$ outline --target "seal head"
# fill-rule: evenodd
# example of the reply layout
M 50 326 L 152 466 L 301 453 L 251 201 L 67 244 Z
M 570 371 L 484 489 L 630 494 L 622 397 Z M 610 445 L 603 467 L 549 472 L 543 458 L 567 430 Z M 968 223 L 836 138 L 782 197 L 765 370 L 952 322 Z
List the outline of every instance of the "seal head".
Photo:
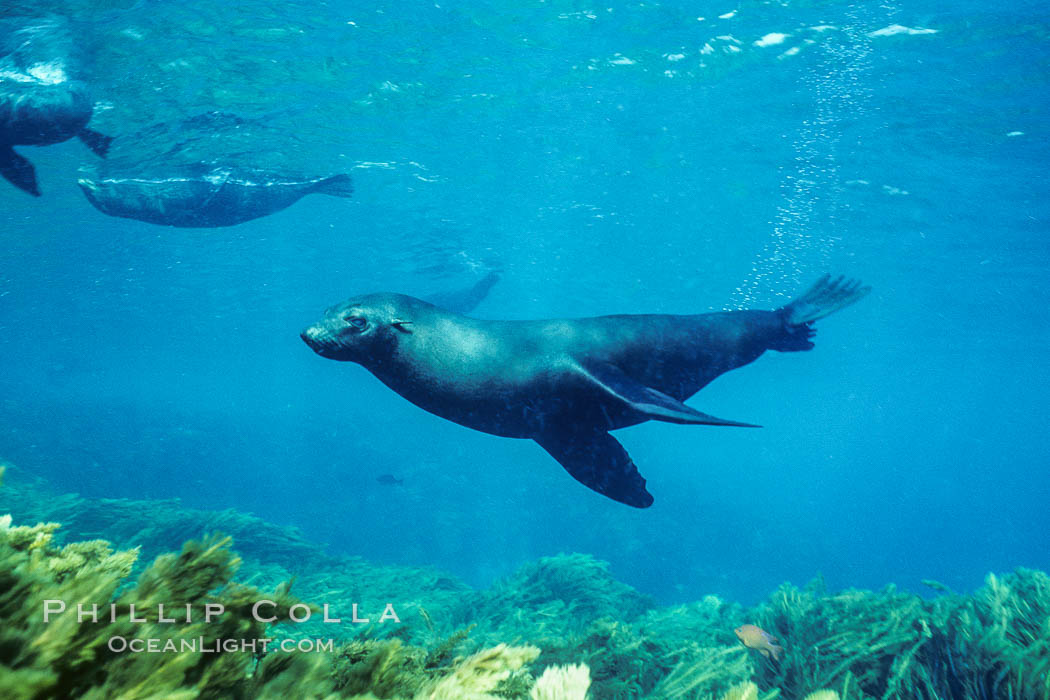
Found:
M 333 360 L 355 362 L 368 366 L 380 363 L 383 358 L 391 356 L 398 340 L 398 335 L 411 333 L 411 321 L 402 317 L 394 298 L 402 295 L 375 294 L 349 300 L 326 310 L 321 320 L 300 332 L 301 339 L 320 356 Z

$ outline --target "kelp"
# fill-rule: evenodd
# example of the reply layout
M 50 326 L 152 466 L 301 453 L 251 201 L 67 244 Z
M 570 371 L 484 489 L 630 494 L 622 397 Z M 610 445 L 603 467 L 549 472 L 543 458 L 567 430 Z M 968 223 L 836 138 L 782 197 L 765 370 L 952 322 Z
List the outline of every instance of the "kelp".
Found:
M 275 601 L 275 609 L 285 612 L 296 601 L 282 588 L 266 593 L 229 581 L 238 563 L 225 538 L 215 536 L 186 544 L 181 553 L 159 557 L 142 575 L 135 587 L 117 593 L 136 555 L 133 551 L 113 552 L 105 542 L 73 543 L 59 549 L 50 543 L 54 524 L 11 528 L 9 516 L 0 521 L 0 569 L 5 580 L 0 584 L 0 628 L 4 629 L 0 655 L 0 696 L 7 698 L 147 698 L 169 693 L 171 697 L 224 697 L 243 681 L 254 661 L 253 653 L 241 651 L 211 655 L 200 649 L 214 647 L 224 639 L 262 639 L 265 627 L 248 614 L 253 601 L 264 598 Z M 174 644 L 172 653 L 123 653 L 127 640 L 163 638 Z M 160 622 L 161 603 L 170 611 L 192 609 L 198 617 L 194 621 L 176 625 Z M 206 605 L 223 605 L 225 613 L 208 622 L 202 619 Z M 182 649 L 182 641 L 190 642 L 191 650 Z M 46 620 L 48 607 L 56 612 Z M 60 600 L 66 610 L 57 612 Z
M 654 698 L 703 698 L 718 697 L 732 688 L 753 677 L 755 660 L 737 641 L 732 630 L 747 621 L 746 611 L 739 605 L 725 602 L 715 596 L 707 596 L 701 600 L 693 603 L 649 611 L 638 625 L 641 634 L 658 645 L 661 651 L 661 664 L 669 670 L 652 692 Z
M 45 500 L 17 490 L 4 499 L 44 521 L 31 527 L 16 527 L 9 516 L 0 517 L 0 698 L 97 698 L 299 698 L 377 700 L 633 700 L 640 697 L 658 700 L 1050 700 L 1050 576 L 1023 568 L 1003 576 L 989 575 L 983 587 L 968 596 L 942 589 L 932 601 L 898 590 L 829 592 L 820 579 L 800 588 L 785 583 L 763 603 L 750 609 L 709 596 L 693 603 L 664 608 L 612 577 L 606 564 L 585 555 L 559 555 L 528 564 L 487 590 L 475 591 L 442 572 L 370 565 L 357 559 L 329 556 L 293 533 L 231 510 L 217 514 L 184 509 L 171 502 L 87 500 L 72 496 Z M 321 624 L 318 604 L 309 623 L 270 625 L 253 619 L 251 605 L 261 599 L 273 600 L 278 620 L 300 603 L 287 581 L 294 573 L 296 596 L 328 605 L 345 618 L 355 600 L 396 601 L 402 624 Z M 315 653 L 234 649 L 217 653 L 187 650 L 153 654 L 118 653 L 106 645 L 112 637 L 199 640 L 206 646 L 223 639 L 334 639 L 333 648 Z M 739 644 L 732 630 L 753 623 L 779 638 L 785 652 L 777 662 Z M 59 520 L 67 516 L 89 538 L 118 531 L 120 547 L 99 539 L 60 544 Z M 178 550 L 144 563 L 142 553 L 183 532 L 193 537 Z M 194 620 L 170 624 L 158 620 L 161 602 L 167 609 L 190 604 Z M 223 522 L 238 532 L 237 550 L 252 553 L 243 562 L 226 535 L 200 535 L 202 528 Z M 76 621 L 75 604 L 99 604 L 99 622 Z M 68 611 L 43 622 L 43 605 L 45 601 L 64 601 Z M 226 614 L 206 622 L 200 614 L 206 604 L 223 604 Z M 107 525 L 106 503 L 124 523 Z M 131 605 L 145 622 L 130 622 Z
M 472 624 L 457 631 L 431 649 L 426 658 L 424 664 L 425 668 L 435 668 L 443 666 L 450 660 L 455 649 L 468 638 L 470 633 L 476 625 Z
M 1002 578 L 990 574 L 983 587 L 970 596 L 951 594 L 929 601 L 890 586 L 878 593 L 851 590 L 829 595 L 819 579 L 802 590 L 784 584 L 755 614 L 761 626 L 785 641 L 785 654 L 780 663 L 763 661 L 756 676 L 765 687 L 779 687 L 787 698 L 797 698 L 821 688 L 836 688 L 843 700 L 894 699 L 940 700 L 944 698 L 1050 700 L 1050 578 L 1041 572 L 1021 569 Z
M 21 521 L 61 521 L 63 529 L 55 534 L 60 539 L 63 532 L 92 539 L 103 536 L 118 549 L 136 549 L 141 555 L 132 573 L 137 575 L 152 558 L 182 546 L 182 542 L 220 531 L 234 539 L 239 557 L 238 580 L 249 585 L 268 586 L 295 577 L 297 591 L 302 597 L 329 603 L 334 611 L 349 611 L 355 602 L 374 619 L 387 602 L 396 601 L 398 611 L 407 611 L 402 624 L 395 627 L 367 624 L 347 626 L 322 625 L 314 620 L 296 628 L 302 634 L 324 634 L 342 642 L 359 637 L 380 637 L 394 634 L 419 645 L 430 645 L 448 637 L 457 628 L 453 618 L 471 588 L 454 578 L 436 569 L 375 564 L 358 557 L 329 554 L 324 548 L 304 538 L 296 528 L 279 526 L 253 515 L 234 510 L 208 511 L 188 508 L 177 500 L 91 499 L 74 494 L 53 492 L 45 483 L 19 474 L 20 478 L 0 489 L 0 509 L 16 510 Z
M 593 697 L 608 700 L 630 700 L 634 698 L 647 697 L 659 681 L 669 670 L 661 648 L 656 642 L 643 636 L 635 625 L 606 617 L 598 619 L 580 633 L 575 633 L 562 640 L 547 638 L 539 660 L 541 664 L 568 664 L 577 659 L 589 666 L 591 676 Z
M 698 647 L 686 654 L 654 690 L 653 697 L 663 700 L 681 699 L 685 700 L 714 698 L 720 696 L 731 699 L 736 697 L 749 698 L 752 684 L 747 680 L 755 673 L 749 655 L 740 647 L 724 647 Z M 777 696 L 776 692 L 761 696 L 761 700 L 768 700 Z
M 560 554 L 527 564 L 511 575 L 496 582 L 490 589 L 473 593 L 465 598 L 455 618 L 460 625 L 475 623 L 470 641 L 475 648 L 507 641 L 531 644 L 541 649 L 538 666 L 563 666 L 582 663 L 589 667 L 591 695 L 596 699 L 628 700 L 645 696 L 668 669 L 661 664 L 662 649 L 644 639 L 631 623 L 653 608 L 653 600 L 614 578 L 609 571 L 607 563 L 585 554 Z
M 332 668 L 335 688 L 350 696 L 370 693 L 380 699 L 396 697 L 413 697 L 426 678 L 424 653 L 418 649 L 405 648 L 399 640 L 365 640 L 351 642 L 339 650 Z
M 764 694 L 760 692 L 756 684 L 752 682 L 746 682 L 737 685 L 730 689 L 722 696 L 721 700 L 772 700 L 777 697 L 779 690 Z M 837 692 L 828 690 L 821 690 L 807 695 L 804 700 L 840 700 Z
M 654 606 L 652 598 L 611 577 L 608 563 L 586 554 L 561 554 L 524 565 L 514 574 L 498 581 L 489 589 L 470 596 L 461 610 L 460 623 L 479 618 L 487 621 L 486 629 L 499 635 L 527 633 L 525 637 L 564 636 L 582 632 L 595 620 L 606 617 L 626 621 L 635 619 Z
M 756 616 L 761 627 L 785 641 L 785 651 L 781 661 L 760 664 L 761 677 L 766 685 L 780 688 L 789 699 L 825 688 L 840 688 L 843 699 L 868 698 L 920 697 L 930 689 L 923 667 L 915 662 L 924 645 L 931 637 L 930 616 L 924 601 L 915 595 L 899 593 L 891 585 L 878 594 L 865 591 L 846 591 L 832 595 L 826 592 L 822 581 L 816 580 L 803 589 L 785 584 L 774 593 Z
M 232 580 L 242 562 L 231 548 L 231 538 L 217 534 L 185 543 L 180 552 L 160 555 L 129 585 L 127 579 L 138 556 L 137 550 L 114 551 L 108 542 L 99 540 L 56 546 L 57 523 L 13 527 L 10 515 L 0 517 L 0 698 L 19 700 L 51 698 L 98 700 L 106 698 L 184 700 L 282 698 L 412 698 L 416 700 L 493 700 L 529 697 L 535 686 L 527 665 L 539 655 L 537 647 L 498 645 L 452 661 L 449 652 L 456 640 L 434 651 L 404 646 L 398 639 L 353 641 L 330 653 L 298 653 L 268 650 L 260 641 L 278 639 L 271 626 L 254 613 L 257 601 L 267 601 L 266 618 L 288 619 L 294 605 L 318 612 L 291 595 L 289 582 L 266 592 Z M 129 640 L 164 644 L 158 652 L 128 653 Z M 560 682 L 580 688 L 582 667 L 577 667 Z M 557 683 L 548 677 L 547 689 Z
M 445 676 L 430 683 L 416 696 L 418 700 L 500 700 L 495 691 L 503 684 L 509 684 L 519 691 L 532 685 L 530 676 L 519 677 L 523 667 L 539 655 L 539 649 L 531 646 L 509 646 L 502 644 L 495 647 L 478 652 L 461 661 Z
M 928 664 L 943 688 L 954 697 L 993 698 L 1022 698 L 1036 700 L 1050 700 L 1050 577 L 1039 571 L 1020 569 L 1001 577 L 989 573 L 984 585 L 971 596 L 952 595 L 936 600 L 934 607 L 937 622 L 935 635 L 936 655 Z
M 139 554 L 134 550 L 114 552 L 108 543 L 100 540 L 56 546 L 53 541 L 58 524 L 44 523 L 31 527 L 12 527 L 10 515 L 1 517 L 0 528 L 0 696 L 7 698 L 64 698 L 233 697 L 256 663 L 253 651 L 206 652 L 226 640 L 256 640 L 266 637 L 267 626 L 249 613 L 255 601 L 269 599 L 277 617 L 286 617 L 290 606 L 299 603 L 282 584 L 269 593 L 231 581 L 241 561 L 230 548 L 231 540 L 218 534 L 186 543 L 180 553 L 162 555 L 144 570 L 133 587 L 122 586 Z M 173 644 L 170 653 L 125 653 L 130 640 L 162 639 Z M 207 605 L 225 611 L 207 619 Z M 179 625 L 163 621 L 178 612 Z

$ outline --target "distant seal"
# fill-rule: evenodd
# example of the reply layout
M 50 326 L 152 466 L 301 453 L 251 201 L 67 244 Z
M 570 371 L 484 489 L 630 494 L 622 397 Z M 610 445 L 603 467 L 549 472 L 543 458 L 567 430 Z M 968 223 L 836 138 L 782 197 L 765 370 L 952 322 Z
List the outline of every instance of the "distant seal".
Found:
M 495 271 L 489 271 L 485 276 L 470 287 L 462 289 L 444 291 L 430 295 L 426 300 L 430 303 L 446 310 L 461 314 L 471 313 L 487 296 L 490 291 L 500 279 L 500 274 Z
M 345 174 L 306 174 L 286 163 L 288 133 L 271 125 L 266 119 L 247 119 L 225 112 L 210 112 L 180 121 L 157 124 L 116 140 L 108 160 L 81 168 L 78 183 L 88 200 L 98 210 L 110 216 L 135 219 L 154 224 L 177 227 L 210 228 L 231 226 L 281 211 L 308 194 L 319 193 L 348 199 L 354 193 L 351 178 Z
M 317 354 L 330 359 L 360 363 L 395 392 L 423 409 L 464 426 L 494 435 L 535 440 L 581 483 L 623 504 L 643 508 L 653 504 L 645 481 L 624 449 L 608 432 L 650 420 L 676 423 L 758 427 L 709 416 L 682 403 L 722 373 L 755 361 L 765 350 L 800 351 L 812 349 L 813 322 L 857 301 L 870 290 L 856 282 L 825 276 L 801 297 L 774 311 L 748 310 L 692 315 L 627 315 L 540 321 L 482 321 L 456 314 L 408 296 L 388 292 L 357 297 L 327 310 L 322 320 L 304 330 L 300 336 Z
M 77 136 L 100 157 L 106 154 L 111 138 L 87 128 L 93 112 L 93 103 L 86 83 L 78 77 L 79 65 L 68 21 L 58 16 L 0 19 L 0 174 L 18 188 L 34 196 L 41 195 L 32 163 L 12 148 L 18 145 L 49 146 Z

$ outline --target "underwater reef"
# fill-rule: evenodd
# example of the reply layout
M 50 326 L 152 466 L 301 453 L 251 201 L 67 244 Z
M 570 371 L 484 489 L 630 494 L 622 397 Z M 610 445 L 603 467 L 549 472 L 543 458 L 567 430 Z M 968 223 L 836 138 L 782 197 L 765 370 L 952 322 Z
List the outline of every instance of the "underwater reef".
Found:
M 584 554 L 565 554 L 534 561 L 482 591 L 435 570 L 373 565 L 353 557 L 331 556 L 293 531 L 235 511 L 194 511 L 174 501 L 109 500 L 48 493 L 46 485 L 20 479 L 0 487 L 0 530 L 0 697 L 21 700 L 53 698 L 245 698 L 463 699 L 601 700 L 630 698 L 728 700 L 1008 699 L 1050 700 L 1050 576 L 1030 569 L 989 576 L 979 590 L 966 596 L 930 583 L 939 593 L 932 600 L 895 589 L 829 592 L 819 579 L 801 588 L 785 583 L 758 606 L 746 607 L 711 596 L 689 604 L 665 607 L 612 577 L 607 564 Z M 758 625 L 784 648 L 778 659 L 741 643 L 733 631 L 743 625 Z M 158 641 L 159 653 L 130 653 L 123 645 L 134 639 Z M 380 620 L 385 603 L 395 606 L 397 621 Z M 327 606 L 345 620 L 342 624 L 326 624 Z M 367 622 L 344 622 L 359 606 Z M 268 640 L 265 648 L 241 640 Z

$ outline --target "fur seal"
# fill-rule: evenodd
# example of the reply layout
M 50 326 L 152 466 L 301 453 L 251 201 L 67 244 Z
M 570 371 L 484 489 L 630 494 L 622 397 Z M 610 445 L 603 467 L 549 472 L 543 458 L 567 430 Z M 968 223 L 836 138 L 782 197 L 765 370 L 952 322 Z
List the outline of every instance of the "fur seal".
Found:
M 462 289 L 444 291 L 428 296 L 427 301 L 435 306 L 460 314 L 466 314 L 472 312 L 487 296 L 490 291 L 500 279 L 500 274 L 495 271 L 489 271 L 483 278 L 470 287 Z
M 855 281 L 825 276 L 800 297 L 774 311 L 746 310 L 696 315 L 622 315 L 572 319 L 525 321 L 482 321 L 459 315 L 403 294 L 379 293 L 354 298 L 327 310 L 322 320 L 302 331 L 301 338 L 322 358 L 360 363 L 396 393 L 425 410 L 469 428 L 499 436 L 535 440 L 578 481 L 609 498 L 642 509 L 654 502 L 630 456 L 608 432 L 650 420 L 687 424 L 759 427 L 708 415 L 682 403 L 721 374 L 754 361 L 766 350 L 803 351 L 813 348 L 814 322 L 862 298 L 870 289 Z
M 35 170 L 27 159 L 14 151 L 13 145 L 43 146 L 59 143 L 77 136 L 99 156 L 105 157 L 111 138 L 87 128 L 94 106 L 86 83 L 77 77 L 79 66 L 68 21 L 58 16 L 0 20 L 0 174 L 17 187 L 34 196 L 40 196 Z
M 349 199 L 354 191 L 349 175 L 303 175 L 285 164 L 287 134 L 262 119 L 246 119 L 225 112 L 210 112 L 177 122 L 157 124 L 116 140 L 108 160 L 81 168 L 78 183 L 91 204 L 104 214 L 167 226 L 205 228 L 232 226 L 281 211 L 308 194 L 319 193 Z

